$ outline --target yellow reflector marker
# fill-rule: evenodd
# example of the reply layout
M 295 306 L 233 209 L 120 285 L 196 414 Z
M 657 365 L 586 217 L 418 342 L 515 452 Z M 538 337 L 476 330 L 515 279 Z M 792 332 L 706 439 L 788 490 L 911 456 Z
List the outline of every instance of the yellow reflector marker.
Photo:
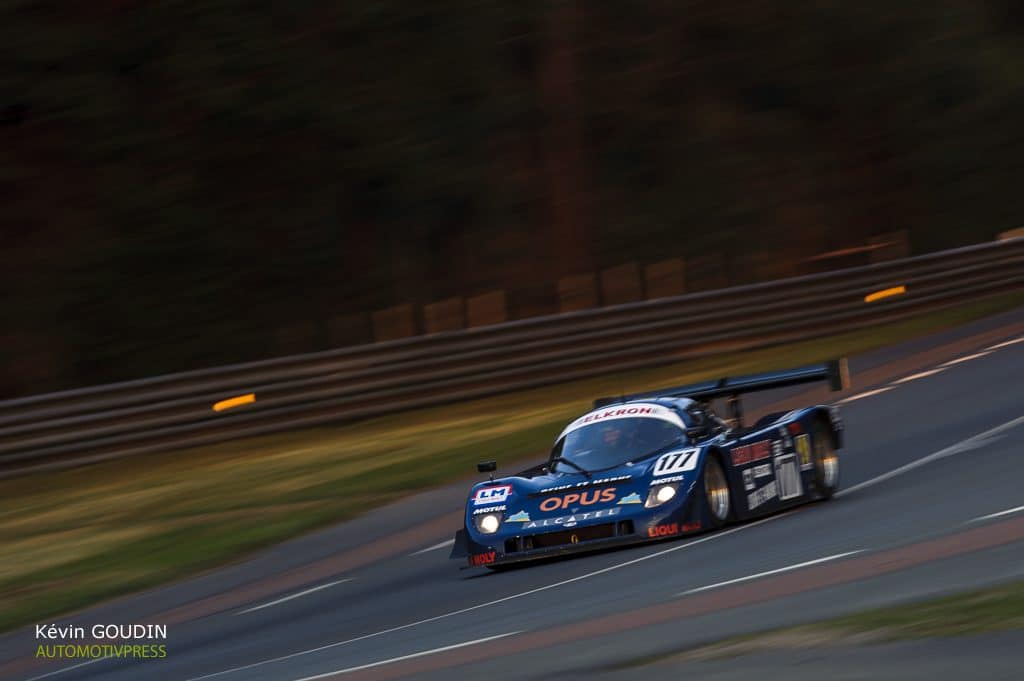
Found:
M 255 394 L 253 393 L 238 396 L 223 400 L 218 402 L 213 405 L 213 410 L 218 412 L 246 404 L 255 402 Z
M 906 287 L 901 285 L 901 286 L 894 287 L 874 292 L 866 296 L 864 300 L 867 304 L 875 301 L 894 296 L 904 294 L 906 291 Z

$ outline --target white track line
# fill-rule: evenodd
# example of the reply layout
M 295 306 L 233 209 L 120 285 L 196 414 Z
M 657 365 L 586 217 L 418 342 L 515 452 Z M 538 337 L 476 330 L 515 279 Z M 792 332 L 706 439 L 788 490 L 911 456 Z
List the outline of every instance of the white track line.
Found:
M 869 487 L 898 476 L 932 462 L 958 454 L 980 448 L 986 445 L 986 440 L 1004 431 L 1024 423 L 1024 416 L 1020 416 L 999 426 L 983 432 L 931 454 L 889 471 L 883 474 L 840 491 L 835 494 L 836 497 L 844 496 L 855 491 Z
M 932 369 L 898 379 L 898 380 L 893 381 L 892 385 L 896 385 L 901 384 L 922 378 L 936 374 L 945 371 L 945 367 L 939 367 L 941 368 Z
M 987 356 L 997 349 L 1020 342 L 1024 342 L 1024 337 L 994 345 L 982 351 L 945 362 L 934 369 L 927 370 L 892 381 L 888 386 L 849 396 L 834 403 L 838 405 L 855 401 L 887 392 L 896 386 L 902 384 L 939 373 L 950 367 L 960 363 Z
M 414 556 L 449 546 L 454 545 L 454 538 L 452 538 L 426 548 L 419 550 L 407 555 Z
M 989 347 L 987 350 L 994 350 L 998 349 L 1018 343 L 1024 342 L 1024 336 L 1018 338 L 1000 343 Z
M 951 360 L 939 365 L 943 368 L 949 367 L 964 362 L 983 357 L 991 354 L 992 350 L 987 350 Z
M 1017 507 L 975 518 L 970 521 L 972 523 L 986 520 L 1017 513 L 1024 511 L 1024 506 Z
M 341 646 L 477 610 L 572 583 L 665 555 L 786 517 L 794 511 L 790 511 L 709 535 L 650 554 L 578 576 L 515 594 L 413 622 L 352 638 L 293 653 L 248 664 L 188 679 L 187 681 L 197 681 L 257 667 Z
M 502 634 L 473 640 L 451 645 L 379 661 L 358 666 L 340 669 L 311 676 L 302 677 L 293 681 L 313 681 L 327 677 L 371 668 L 420 657 L 487 642 L 521 633 L 521 631 L 515 631 Z
M 881 388 L 847 397 L 836 402 L 836 404 L 842 404 L 851 402 L 883 393 L 893 389 L 893 386 L 888 386 Z
M 863 552 L 863 550 L 855 550 L 800 563 L 747 576 L 708 585 L 680 592 L 676 596 L 685 596 L 721 587 L 753 580 L 763 577 L 786 572 L 817 564 L 835 560 L 859 553 Z
M 352 578 L 346 578 L 317 586 L 288 596 L 240 611 L 236 615 L 244 614 L 256 611 L 282 603 L 315 592 L 346 582 L 352 581 Z
M 93 659 L 71 666 L 36 676 L 26 680 L 27 681 L 36 681 L 79 668 L 110 658 L 108 657 L 102 657 Z

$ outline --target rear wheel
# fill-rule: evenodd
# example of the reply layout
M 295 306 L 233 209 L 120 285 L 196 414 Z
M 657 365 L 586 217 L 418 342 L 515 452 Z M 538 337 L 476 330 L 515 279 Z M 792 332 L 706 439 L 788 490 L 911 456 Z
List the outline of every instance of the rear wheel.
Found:
M 732 512 L 731 495 L 727 479 L 717 457 L 710 454 L 705 460 L 703 477 L 704 481 L 703 488 L 704 502 L 707 510 L 707 514 L 714 528 L 721 527 L 730 519 Z
M 839 457 L 835 447 L 830 429 L 820 423 L 815 426 L 812 436 L 813 458 L 815 477 L 815 486 L 820 499 L 830 499 L 838 488 L 839 480 Z

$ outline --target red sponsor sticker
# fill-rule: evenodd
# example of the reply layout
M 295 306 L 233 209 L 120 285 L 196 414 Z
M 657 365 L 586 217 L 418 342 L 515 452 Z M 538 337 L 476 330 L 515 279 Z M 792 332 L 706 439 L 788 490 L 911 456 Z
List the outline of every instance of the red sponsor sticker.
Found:
M 771 454 L 771 442 L 768 440 L 763 440 L 746 445 L 734 448 L 731 455 L 733 465 L 738 466 L 747 464 L 756 461 L 769 458 Z
M 698 522 L 693 522 L 689 523 L 684 523 L 682 526 L 682 532 L 689 532 L 696 531 L 701 529 L 701 524 Z
M 793 422 L 788 424 L 788 428 L 791 434 L 796 435 L 801 434 L 802 430 L 801 426 L 799 422 Z
M 679 533 L 679 525 L 675 522 L 670 524 L 666 524 L 654 526 L 648 528 L 648 535 L 653 538 L 674 535 Z
M 494 563 L 496 555 L 494 551 L 485 553 L 470 555 L 469 560 L 470 565 L 475 566 L 485 566 Z

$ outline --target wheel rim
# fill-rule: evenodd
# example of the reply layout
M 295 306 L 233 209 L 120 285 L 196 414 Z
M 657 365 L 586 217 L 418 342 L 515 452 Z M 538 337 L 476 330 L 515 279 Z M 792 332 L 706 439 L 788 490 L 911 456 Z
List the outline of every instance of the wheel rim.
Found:
M 707 502 L 712 513 L 718 520 L 723 521 L 727 519 L 730 509 L 730 495 L 728 485 L 723 472 L 717 460 L 709 457 L 705 472 L 704 484 Z
M 838 481 L 839 469 L 839 461 L 838 456 L 825 436 L 817 438 L 815 447 L 817 456 L 816 461 L 819 471 L 820 478 L 825 487 L 830 489 L 835 487 Z

